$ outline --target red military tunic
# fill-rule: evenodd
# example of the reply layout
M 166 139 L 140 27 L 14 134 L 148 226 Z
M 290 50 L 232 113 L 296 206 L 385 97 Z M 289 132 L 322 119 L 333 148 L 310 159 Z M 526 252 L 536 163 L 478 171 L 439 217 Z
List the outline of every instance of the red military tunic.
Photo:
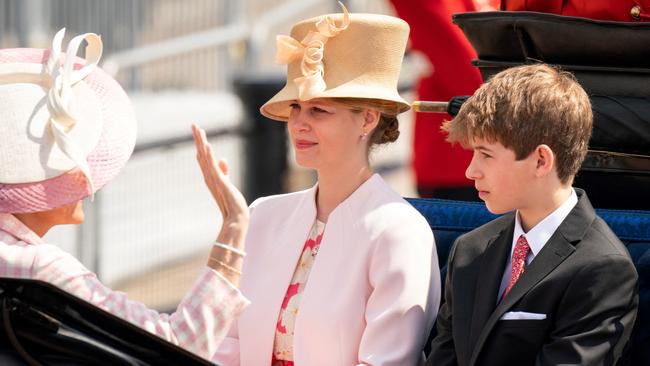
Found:
M 650 0 L 540 0 L 502 0 L 501 9 L 509 11 L 532 11 L 558 14 L 568 16 L 582 17 L 601 20 L 626 21 L 632 22 L 637 21 L 650 21 Z
M 418 100 L 446 101 L 455 96 L 472 95 L 482 82 L 479 70 L 470 64 L 477 54 L 464 36 L 460 28 L 453 24 L 451 18 L 452 14 L 471 11 L 497 9 L 498 0 L 440 0 L 436 1 L 422 0 L 390 0 L 398 16 L 408 22 L 411 28 L 410 37 L 412 49 L 422 52 L 431 64 L 431 74 L 422 78 L 417 85 Z M 413 165 L 418 186 L 429 188 L 449 188 L 474 185 L 465 176 L 465 171 L 471 159 L 471 152 L 463 149 L 457 145 L 453 146 L 445 141 L 446 135 L 440 131 L 441 123 L 452 118 L 446 114 L 416 113 L 413 148 Z

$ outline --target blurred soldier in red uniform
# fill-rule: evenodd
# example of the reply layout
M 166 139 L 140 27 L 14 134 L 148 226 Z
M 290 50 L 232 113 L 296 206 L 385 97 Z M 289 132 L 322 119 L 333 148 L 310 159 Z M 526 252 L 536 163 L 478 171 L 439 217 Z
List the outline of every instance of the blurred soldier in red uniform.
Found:
M 460 29 L 451 22 L 451 14 L 471 11 L 498 10 L 499 0 L 391 0 L 398 16 L 408 22 L 411 28 L 411 48 L 423 53 L 431 63 L 431 74 L 422 78 L 417 86 L 418 100 L 447 101 L 454 96 L 471 95 L 483 83 L 478 69 L 469 63 L 477 55 Z M 445 136 L 440 131 L 441 122 L 452 118 L 446 114 L 416 113 L 415 118 L 413 162 L 418 192 L 423 197 L 431 197 L 466 200 L 479 200 L 473 185 L 465 176 L 465 170 L 471 159 L 471 152 L 464 150 L 458 146 L 453 146 L 445 141 Z
M 474 11 L 506 10 L 511 11 L 532 11 L 605 20 L 626 21 L 650 21 L 650 0 L 445 0 L 390 0 L 398 16 L 407 21 L 411 27 L 411 48 L 425 54 L 432 66 L 431 74 L 422 78 L 417 85 L 417 98 L 421 100 L 446 101 L 455 96 L 470 95 L 483 83 L 479 71 L 469 63 L 477 55 L 459 28 L 452 23 L 451 14 Z M 457 146 L 451 146 L 439 131 L 441 123 L 451 117 L 445 114 L 415 113 L 413 163 L 418 191 L 421 197 L 431 197 L 472 200 L 477 199 L 475 190 L 464 174 L 472 153 Z
M 601 20 L 624 21 L 632 22 L 637 21 L 650 21 L 650 0 L 591 0 L 587 1 L 583 0 L 503 0 L 501 6 L 501 10 L 514 11 L 530 11 L 559 14 L 566 16 L 582 17 Z

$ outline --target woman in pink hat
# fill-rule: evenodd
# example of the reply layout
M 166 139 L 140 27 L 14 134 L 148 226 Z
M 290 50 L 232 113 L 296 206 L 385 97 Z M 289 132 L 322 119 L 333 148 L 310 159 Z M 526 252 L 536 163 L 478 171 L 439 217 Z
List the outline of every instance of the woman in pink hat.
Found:
M 439 305 L 440 283 L 437 257 L 432 233 L 425 219 L 369 167 L 369 152 L 376 146 L 394 141 L 399 136 L 397 115 L 410 107 L 397 93 L 397 82 L 408 34 L 407 23 L 394 17 L 365 14 L 349 14 L 345 12 L 306 20 L 295 24 L 290 36 L 278 36 L 277 60 L 288 65 L 287 83 L 281 91 L 261 107 L 261 114 L 286 123 L 298 164 L 318 172 L 318 184 L 304 191 L 262 198 L 251 204 L 250 224 L 245 243 L 247 255 L 244 260 L 241 290 L 252 301 L 233 326 L 214 359 L 221 365 L 295 365 L 414 365 L 418 361 Z
M 30 278 L 46 281 L 208 359 L 214 353 L 233 320 L 248 303 L 237 288 L 244 253 L 242 249 L 248 218 L 246 202 L 224 174 L 227 168 L 223 162 L 215 164 L 205 139 L 195 127 L 197 158 L 204 174 L 204 178 L 223 213 L 224 223 L 210 254 L 206 268 L 173 314 L 161 314 L 106 287 L 76 259 L 56 246 L 44 242 L 42 236 L 55 225 L 78 224 L 83 221 L 82 199 L 93 195 L 119 172 L 129 158 L 135 143 L 135 117 L 126 94 L 114 80 L 96 66 L 102 51 L 101 39 L 95 34 L 80 35 L 71 39 L 65 54 L 61 49 L 64 33 L 62 29 L 55 36 L 51 50 L 37 49 L 0 49 L 0 190 L 0 277 Z M 88 44 L 84 59 L 75 56 L 83 40 Z

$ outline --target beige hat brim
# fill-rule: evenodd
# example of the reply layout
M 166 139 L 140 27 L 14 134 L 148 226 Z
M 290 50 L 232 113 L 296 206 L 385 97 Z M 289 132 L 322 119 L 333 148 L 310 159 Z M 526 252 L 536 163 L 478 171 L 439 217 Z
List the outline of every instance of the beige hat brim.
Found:
M 285 87 L 260 108 L 261 114 L 274 120 L 287 121 L 291 110 L 290 104 L 298 100 L 304 101 L 319 98 L 349 98 L 374 99 L 397 103 L 401 112 L 408 110 L 411 106 L 398 94 L 397 85 L 409 31 L 408 23 L 398 18 L 375 14 L 349 14 L 349 24 L 345 27 L 345 14 L 331 14 L 309 19 L 297 23 L 292 29 L 290 37 L 282 36 L 277 39 L 279 62 L 287 63 L 287 81 Z M 316 24 L 323 24 L 323 20 L 341 27 L 331 35 L 323 35 Z
M 325 91 L 313 99 L 320 98 L 353 98 L 376 99 L 394 102 L 399 105 L 400 113 L 407 111 L 411 108 L 410 104 L 397 93 L 382 87 L 377 87 L 370 85 L 361 85 L 355 82 L 351 82 Z M 270 119 L 287 122 L 291 109 L 290 105 L 299 99 L 297 89 L 294 83 L 289 83 L 261 107 L 260 110 L 261 114 Z

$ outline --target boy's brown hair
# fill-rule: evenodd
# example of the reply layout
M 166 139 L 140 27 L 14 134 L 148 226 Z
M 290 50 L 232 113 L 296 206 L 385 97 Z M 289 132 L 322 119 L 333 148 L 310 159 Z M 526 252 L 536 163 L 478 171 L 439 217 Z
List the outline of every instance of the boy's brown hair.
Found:
M 592 111 L 590 102 L 586 93 L 570 73 L 559 71 L 547 65 L 537 64 L 514 67 L 500 72 L 479 88 L 462 106 L 457 116 L 443 125 L 442 129 L 449 134 L 447 140 L 452 143 L 457 142 L 466 147 L 470 145 L 473 138 L 480 138 L 492 142 L 498 142 L 514 151 L 518 160 L 526 158 L 541 144 L 547 144 L 555 155 L 557 175 L 563 183 L 571 182 L 585 157 L 592 131 Z

